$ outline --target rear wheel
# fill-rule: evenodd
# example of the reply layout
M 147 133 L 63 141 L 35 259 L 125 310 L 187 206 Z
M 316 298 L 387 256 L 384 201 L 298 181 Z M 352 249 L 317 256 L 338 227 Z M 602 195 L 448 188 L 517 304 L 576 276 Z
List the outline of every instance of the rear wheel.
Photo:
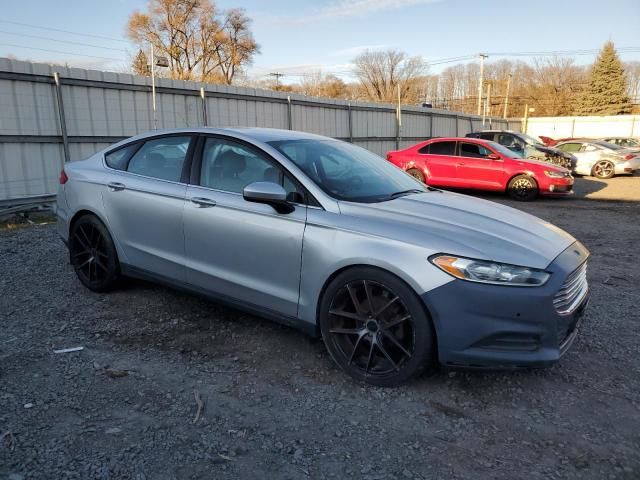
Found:
M 425 183 L 425 177 L 423 173 L 419 170 L 414 168 L 415 169 L 411 169 L 407 170 L 407 174 L 408 173 L 422 183 Z
M 320 308 L 320 326 L 324 342 L 334 361 L 353 378 L 378 386 L 397 386 L 434 364 L 434 337 L 431 322 L 418 296 L 401 280 L 387 272 L 369 267 L 357 267 L 341 273 L 331 282 L 322 298 Z
M 538 186 L 535 180 L 527 175 L 517 175 L 509 182 L 507 190 L 510 197 L 519 201 L 530 201 L 536 198 L 538 194 Z
M 109 233 L 103 223 L 96 217 L 92 215 L 85 215 L 74 222 L 71 228 L 69 239 L 69 247 L 72 265 L 81 283 L 93 291 L 102 292 L 110 290 L 116 286 L 120 277 L 120 269 L 115 246 Z
M 608 179 L 613 177 L 615 173 L 615 168 L 613 164 L 609 161 L 600 161 L 594 165 L 592 172 L 595 177 L 602 179 Z

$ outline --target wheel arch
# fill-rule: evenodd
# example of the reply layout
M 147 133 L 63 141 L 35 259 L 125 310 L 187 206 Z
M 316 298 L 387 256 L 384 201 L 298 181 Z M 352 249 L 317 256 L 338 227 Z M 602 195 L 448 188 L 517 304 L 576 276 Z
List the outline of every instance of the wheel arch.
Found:
M 320 308 L 322 301 L 327 289 L 337 276 L 346 271 L 357 268 L 370 268 L 393 276 L 405 284 L 420 300 L 420 303 L 430 321 L 436 341 L 435 340 L 436 349 L 438 344 L 438 338 L 437 334 L 436 323 L 432 314 L 427 305 L 421 299 L 421 295 L 417 290 L 414 282 L 408 281 L 406 277 L 388 268 L 370 263 L 359 262 L 342 266 L 331 273 L 326 279 L 317 297 L 316 304 L 316 325 L 320 326 Z

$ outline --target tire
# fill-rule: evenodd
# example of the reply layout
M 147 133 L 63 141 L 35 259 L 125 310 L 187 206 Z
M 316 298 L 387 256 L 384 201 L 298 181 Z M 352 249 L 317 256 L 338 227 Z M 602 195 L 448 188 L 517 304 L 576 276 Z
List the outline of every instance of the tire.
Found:
M 424 173 L 419 170 L 414 168 L 412 169 L 407 170 L 408 175 L 409 174 L 422 183 L 426 183 Z
M 108 231 L 102 222 L 93 215 L 84 215 L 74 222 L 71 228 L 69 238 L 69 247 L 71 263 L 81 283 L 90 290 L 97 292 L 105 292 L 113 289 L 118 285 L 120 278 L 120 267 L 114 243 Z
M 338 274 L 325 290 L 320 303 L 319 320 L 323 340 L 333 360 L 347 373 L 355 379 L 377 386 L 386 387 L 397 386 L 435 365 L 435 336 L 431 321 L 422 302 L 412 289 L 394 275 L 374 267 L 355 267 Z
M 598 162 L 593 166 L 592 171 L 592 175 L 597 178 L 602 179 L 608 179 L 612 178 L 615 174 L 615 167 L 611 161 L 603 160 Z
M 529 176 L 522 174 L 523 175 L 518 175 L 511 179 L 507 188 L 507 192 L 512 199 L 520 201 L 530 201 L 535 199 L 538 195 L 538 186 L 536 180 Z

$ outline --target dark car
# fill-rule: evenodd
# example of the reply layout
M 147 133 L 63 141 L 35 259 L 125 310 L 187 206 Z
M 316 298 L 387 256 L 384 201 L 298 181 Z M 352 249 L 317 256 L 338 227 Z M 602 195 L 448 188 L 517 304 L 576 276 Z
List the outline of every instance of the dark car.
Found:
M 570 154 L 553 147 L 547 146 L 535 138 L 523 133 L 516 132 L 505 130 L 484 130 L 486 131 L 473 132 L 466 135 L 467 137 L 483 139 L 496 142 L 506 147 L 516 153 L 522 158 L 543 161 L 566 168 L 573 171 L 577 161 L 576 157 Z

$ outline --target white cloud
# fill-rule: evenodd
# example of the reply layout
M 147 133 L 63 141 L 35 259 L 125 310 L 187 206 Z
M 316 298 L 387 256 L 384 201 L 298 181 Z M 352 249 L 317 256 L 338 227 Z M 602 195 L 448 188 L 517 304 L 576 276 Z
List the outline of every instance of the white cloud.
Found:
M 390 10 L 395 10 L 420 5 L 436 3 L 443 0 L 336 0 L 326 6 L 306 14 L 293 17 L 279 17 L 275 19 L 275 23 L 295 24 L 307 23 L 315 21 L 366 15 L 366 14 Z
M 355 46 L 347 48 L 334 51 L 329 55 L 333 56 L 350 57 L 354 57 L 368 50 L 370 51 L 383 50 L 389 46 L 382 44 L 377 45 L 369 45 Z

